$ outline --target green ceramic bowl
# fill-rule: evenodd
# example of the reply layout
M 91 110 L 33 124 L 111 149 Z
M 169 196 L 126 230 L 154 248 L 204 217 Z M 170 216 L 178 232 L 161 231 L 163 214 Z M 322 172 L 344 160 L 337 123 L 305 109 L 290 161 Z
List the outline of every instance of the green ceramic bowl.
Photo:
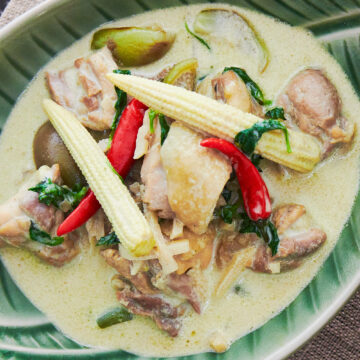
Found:
M 5 122 L 17 99 L 33 77 L 53 56 L 102 23 L 157 8 L 198 3 L 207 1 L 175 0 L 48 0 L 0 30 L 0 128 Z M 357 197 L 349 223 L 344 227 L 340 240 L 318 274 L 289 307 L 260 328 L 237 341 L 226 353 L 219 355 L 206 353 L 187 357 L 196 360 L 217 358 L 226 359 L 280 359 L 286 357 L 314 335 L 342 306 L 360 284 L 360 219 L 358 215 L 360 208 L 360 198 Z M 137 356 L 118 351 L 107 351 L 83 347 L 65 336 L 54 327 L 41 312 L 30 303 L 12 281 L 0 262 L 0 359 L 137 359 Z M 304 26 L 312 31 L 339 62 L 349 76 L 355 88 L 360 95 L 360 76 L 356 68 L 360 63 L 360 0 L 230 0 L 224 2 L 246 7 L 267 14 L 294 25 Z

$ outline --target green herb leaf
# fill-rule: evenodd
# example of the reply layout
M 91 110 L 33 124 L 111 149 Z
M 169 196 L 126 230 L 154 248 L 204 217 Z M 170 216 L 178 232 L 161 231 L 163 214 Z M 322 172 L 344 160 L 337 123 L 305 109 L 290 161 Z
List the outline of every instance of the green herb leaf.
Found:
M 150 109 L 149 112 L 150 129 L 150 133 L 153 134 L 154 132 L 154 120 L 155 118 L 158 114 L 158 112 L 152 109 Z
M 283 131 L 284 133 L 288 153 L 292 152 L 289 140 L 288 131 L 285 125 L 281 122 L 273 119 L 269 119 L 261 122 L 256 123 L 250 128 L 242 131 L 238 133 L 235 137 L 235 143 L 243 152 L 249 156 L 253 153 L 257 144 L 261 137 L 264 133 L 269 131 L 278 129 Z
M 232 193 L 230 190 L 225 187 L 223 190 L 221 195 L 222 195 L 226 202 L 227 203 L 228 203 L 231 197 L 231 193 Z
M 237 295 L 241 295 L 243 296 L 247 295 L 247 291 L 239 284 L 236 284 L 234 287 L 234 291 Z
M 185 22 L 185 28 L 188 33 L 195 38 L 201 43 L 209 50 L 211 50 L 211 47 L 209 45 L 204 39 L 197 35 L 189 29 L 187 22 Z
M 52 237 L 46 232 L 40 229 L 40 228 L 35 222 L 31 221 L 29 232 L 30 239 L 34 241 L 36 241 L 45 245 L 51 246 L 55 246 L 59 245 L 63 243 L 64 239 L 63 237 Z
M 269 110 L 265 113 L 265 117 L 271 119 L 281 119 L 286 120 L 285 118 L 284 109 L 281 107 L 276 107 Z
M 223 71 L 223 73 L 227 72 L 228 71 L 234 71 L 244 82 L 246 86 L 249 90 L 253 98 L 261 105 L 268 105 L 272 103 L 272 101 L 268 100 L 265 99 L 263 93 L 260 88 L 248 75 L 245 70 L 237 67 L 225 67 Z
M 263 223 L 262 225 L 258 225 L 260 226 L 260 230 L 263 238 L 270 248 L 273 256 L 277 253 L 280 240 L 279 239 L 276 227 L 274 225 L 270 220 L 265 220 L 267 221 L 262 221 Z
M 256 233 L 258 237 L 262 237 L 261 233 L 259 230 L 257 222 L 254 221 L 250 219 L 246 213 L 242 213 L 240 217 L 241 217 L 242 221 L 241 226 L 239 232 L 242 233 Z
M 228 224 L 231 224 L 234 219 L 239 216 L 239 212 L 240 204 L 236 203 L 232 205 L 228 204 L 220 208 L 219 214 L 223 221 Z
M 273 256 L 277 253 L 280 240 L 278 236 L 277 230 L 273 223 L 269 219 L 256 221 L 252 221 L 245 212 L 241 216 L 243 220 L 239 232 L 242 233 L 256 233 L 258 237 L 262 238 L 266 242 L 270 248 Z
M 109 145 L 110 145 L 117 127 L 119 123 L 121 115 L 127 104 L 127 93 L 122 90 L 116 87 L 115 86 L 115 90 L 117 95 L 117 100 L 114 106 L 115 108 L 115 113 L 113 122 L 111 127 L 111 131 L 109 137 Z M 131 75 L 131 72 L 128 70 L 124 70 L 118 69 L 113 71 L 114 73 L 118 74 Z
M 133 318 L 133 314 L 128 311 L 125 307 L 121 306 L 122 307 L 117 307 L 109 311 L 102 315 L 96 320 L 99 327 L 102 328 L 106 328 L 113 325 L 127 321 L 132 320 Z
M 250 157 L 251 162 L 253 163 L 259 172 L 262 172 L 262 169 L 260 167 L 260 161 L 264 158 L 261 155 L 253 153 Z
M 115 245 L 120 243 L 120 241 L 115 233 L 116 232 L 112 232 L 107 235 L 100 238 L 97 243 L 96 246 L 110 246 Z
M 39 195 L 38 199 L 40 203 L 44 203 L 48 206 L 53 205 L 58 208 L 60 208 L 62 203 L 66 202 L 70 205 L 71 209 L 74 209 L 85 195 L 89 189 L 86 187 L 82 187 L 78 184 L 76 184 L 73 190 L 65 186 L 61 186 L 57 184 L 52 182 L 50 178 L 48 178 L 38 184 L 34 187 L 27 189 L 30 191 L 37 192 Z
M 161 144 L 162 146 L 167 136 L 170 129 L 170 127 L 167 122 L 164 115 L 163 114 L 159 114 L 159 121 L 161 129 Z

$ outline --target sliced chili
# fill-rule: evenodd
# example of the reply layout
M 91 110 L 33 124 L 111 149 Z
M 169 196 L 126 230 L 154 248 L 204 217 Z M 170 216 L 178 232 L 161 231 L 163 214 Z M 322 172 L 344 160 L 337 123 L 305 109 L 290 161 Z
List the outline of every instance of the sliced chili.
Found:
M 107 154 L 108 159 L 116 171 L 124 178 L 125 178 L 134 162 L 133 157 L 136 145 L 137 133 L 143 122 L 144 113 L 148 107 L 136 99 L 132 99 L 123 112 L 113 138 L 110 149 Z M 101 205 L 97 200 L 94 194 L 90 189 L 77 207 L 60 225 L 57 230 L 57 235 L 61 236 L 70 232 L 76 229 L 82 225 L 96 213 L 100 209 Z
M 269 193 L 265 183 L 256 167 L 252 163 L 247 156 L 243 153 L 234 145 L 226 140 L 215 138 L 209 138 L 204 140 L 200 144 L 202 146 L 219 150 L 220 152 L 229 157 L 238 179 L 244 203 L 245 210 L 251 220 L 255 221 L 267 219 L 271 214 L 271 205 Z

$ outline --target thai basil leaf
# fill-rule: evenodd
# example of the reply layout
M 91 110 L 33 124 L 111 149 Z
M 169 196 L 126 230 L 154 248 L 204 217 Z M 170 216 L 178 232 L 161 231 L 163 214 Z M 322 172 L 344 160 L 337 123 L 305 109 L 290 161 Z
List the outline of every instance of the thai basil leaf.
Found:
M 277 230 L 273 223 L 269 220 L 268 219 L 266 220 L 260 221 L 264 224 L 259 224 L 260 230 L 262 237 L 268 245 L 272 252 L 273 257 L 276 253 L 277 253 L 280 240 L 278 236 Z
M 100 238 L 97 243 L 96 246 L 110 246 L 115 245 L 120 243 L 120 241 L 115 233 L 116 232 L 112 232 L 107 235 Z
M 36 192 L 39 194 L 38 199 L 40 203 L 44 203 L 48 206 L 52 205 L 60 209 L 62 203 L 66 202 L 70 205 L 71 209 L 75 208 L 88 191 L 88 187 L 82 187 L 78 184 L 75 185 L 73 189 L 71 189 L 66 186 L 61 186 L 55 183 L 49 178 L 48 178 L 33 187 L 28 189 L 30 191 Z
M 116 129 L 119 123 L 121 115 L 127 104 L 127 93 L 122 90 L 116 87 L 115 86 L 115 90 L 117 95 L 117 100 L 114 106 L 115 108 L 115 113 L 113 122 L 111 127 L 111 131 L 109 137 L 110 145 L 113 138 Z M 114 73 L 118 74 L 131 75 L 131 72 L 128 70 L 122 70 L 118 69 L 113 71 Z
M 64 239 L 63 237 L 52 237 L 46 232 L 40 229 L 40 228 L 35 222 L 31 221 L 29 232 L 30 239 L 38 242 L 48 246 L 55 246 L 59 245 L 63 243 Z
M 273 257 L 277 253 L 280 240 L 278 235 L 277 230 L 273 223 L 268 219 L 264 220 L 252 221 L 244 212 L 241 216 L 243 220 L 239 232 L 242 233 L 254 233 L 265 241 L 271 250 Z
M 133 318 L 133 314 L 128 311 L 125 307 L 121 306 L 121 307 L 114 308 L 102 315 L 96 320 L 99 327 L 102 328 L 106 328 L 115 324 L 120 323 L 134 319 Z
M 256 123 L 250 128 L 242 131 L 238 133 L 235 137 L 235 143 L 243 152 L 249 156 L 253 153 L 257 144 L 261 137 L 264 133 L 269 131 L 278 129 L 283 131 L 284 133 L 287 148 L 287 152 L 290 153 L 292 152 L 289 140 L 288 131 L 285 125 L 281 122 L 273 119 L 269 119 Z
M 265 113 L 265 117 L 269 119 L 281 119 L 286 120 L 285 118 L 284 109 L 281 107 L 276 107 L 269 110 Z
M 228 204 L 224 206 L 222 206 L 219 210 L 219 214 L 223 221 L 228 224 L 231 224 L 237 216 L 238 218 L 240 205 L 237 203 L 232 205 Z
M 237 67 L 225 67 L 223 71 L 223 73 L 227 72 L 228 71 L 234 71 L 244 82 L 246 86 L 250 92 L 253 98 L 261 105 L 268 105 L 272 103 L 272 101 L 268 100 L 266 100 L 260 88 L 248 75 L 245 70 Z
M 159 121 L 161 129 L 161 144 L 162 146 L 167 136 L 170 129 L 170 127 L 167 122 L 164 115 L 163 114 L 159 114 Z
M 211 47 L 209 45 L 204 39 L 197 35 L 189 29 L 187 22 L 185 22 L 185 28 L 188 33 L 195 38 L 201 43 L 209 50 L 211 50 Z
M 260 167 L 260 161 L 264 158 L 261 155 L 253 153 L 250 157 L 251 162 L 253 163 L 259 172 L 262 172 L 262 169 Z
M 221 195 L 222 195 L 226 202 L 227 203 L 228 203 L 231 197 L 231 193 L 232 193 L 230 190 L 225 187 L 223 190 Z
M 261 238 L 261 234 L 257 225 L 257 222 L 254 221 L 250 219 L 246 213 L 242 213 L 241 216 L 242 221 L 241 226 L 239 230 L 240 233 L 256 233 L 257 236 Z

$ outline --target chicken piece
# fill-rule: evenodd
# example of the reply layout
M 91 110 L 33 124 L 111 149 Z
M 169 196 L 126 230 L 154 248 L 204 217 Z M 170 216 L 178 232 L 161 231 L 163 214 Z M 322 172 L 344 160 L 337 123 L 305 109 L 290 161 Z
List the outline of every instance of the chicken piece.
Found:
M 215 206 L 224 187 L 230 176 L 232 170 L 230 162 L 219 152 L 209 149 L 200 146 L 200 142 L 204 137 L 198 133 L 190 129 L 178 122 L 174 122 L 171 127 L 166 140 L 161 148 L 161 161 L 166 174 L 168 193 L 168 198 L 171 208 L 175 213 L 178 219 L 184 223 L 188 228 L 199 235 L 205 232 L 212 217 Z
M 251 112 L 252 106 L 251 96 L 248 91 L 244 82 L 236 75 L 234 71 L 228 71 L 214 78 L 211 83 L 214 89 L 215 97 L 216 100 L 220 100 L 225 103 L 240 109 L 245 112 Z
M 106 79 L 106 74 L 115 70 L 117 66 L 108 47 L 104 48 L 92 54 L 86 59 L 82 58 L 75 60 L 75 66 L 61 71 L 51 71 L 46 73 L 46 77 L 47 83 L 52 99 L 69 110 L 75 113 L 83 125 L 91 129 L 102 131 L 111 127 L 115 113 L 114 107 L 117 97 L 114 87 L 110 81 Z
M 88 240 L 90 244 L 92 249 L 95 247 L 97 242 L 101 237 L 105 236 L 105 218 L 106 216 L 103 210 L 104 209 L 100 209 L 85 223 L 85 227 L 88 234 Z
M 279 246 L 278 253 L 272 258 L 277 259 L 291 257 L 301 257 L 310 254 L 316 250 L 325 242 L 326 238 L 326 234 L 322 230 L 314 228 L 306 232 L 302 233 L 289 237 L 285 237 L 281 239 Z
M 122 257 L 117 250 L 109 248 L 110 249 L 103 250 L 101 253 L 107 263 L 115 269 L 122 277 L 131 282 L 138 291 L 144 294 L 154 294 L 158 293 L 158 292 L 151 283 L 147 271 L 140 271 L 135 275 L 131 275 L 131 270 L 132 262 Z
M 227 72 L 213 76 L 207 76 L 200 84 L 196 90 L 203 95 L 210 97 L 219 101 L 237 108 L 245 112 L 252 113 L 260 117 L 264 117 L 263 109 L 251 96 L 244 82 L 238 77 L 234 71 L 227 71 Z
M 151 278 L 151 282 L 159 289 L 164 293 L 174 297 L 174 293 L 184 299 L 188 301 L 196 312 L 199 313 L 201 312 L 201 302 L 200 297 L 198 293 L 199 288 L 197 285 L 197 279 L 190 275 L 190 271 L 188 272 L 189 274 L 180 274 L 172 273 L 165 277 L 163 276 L 161 266 L 157 259 L 153 259 L 148 261 L 149 271 Z
M 278 253 L 272 257 L 270 250 L 266 245 L 260 245 L 257 250 L 252 263 L 250 266 L 254 271 L 268 273 L 274 273 L 294 269 L 302 264 L 302 258 L 316 251 L 326 240 L 326 234 L 322 231 L 318 229 L 309 229 L 311 230 L 289 237 L 285 237 L 280 240 Z M 279 269 L 276 265 L 280 265 Z
M 236 234 L 232 233 L 230 236 L 228 233 L 224 233 L 221 238 L 216 252 L 216 263 L 219 268 L 223 268 L 230 263 L 235 253 L 245 248 L 254 243 L 257 239 L 257 235 L 253 233 L 242 233 Z
M 332 146 L 337 143 L 347 143 L 351 141 L 354 133 L 354 124 L 341 115 L 342 104 L 337 91 L 334 85 L 329 80 L 321 70 L 311 69 L 306 69 L 297 74 L 290 82 L 279 99 L 279 104 L 284 108 L 285 112 L 291 116 L 291 120 L 303 131 L 319 138 L 324 143 L 323 156 L 327 155 Z
M 161 70 L 160 71 L 149 74 L 141 72 L 132 71 L 132 75 L 142 77 L 153 80 L 158 81 L 163 81 L 163 80 L 169 72 L 173 66 L 174 65 L 169 65 L 167 66 Z
M 271 271 L 269 265 L 270 259 L 271 257 L 270 252 L 266 244 L 262 244 L 257 247 L 257 249 L 255 255 L 251 264 L 249 264 L 249 267 L 253 270 L 257 272 L 267 273 L 271 273 Z
M 27 248 L 33 252 L 40 258 L 46 262 L 54 266 L 60 267 L 67 263 L 71 260 L 79 253 L 79 249 L 76 243 L 79 238 L 79 234 L 73 232 L 64 236 L 63 235 L 64 239 L 63 243 L 57 246 L 46 246 L 42 244 L 36 242 L 28 243 Z
M 151 145 L 149 150 L 145 156 L 141 170 L 141 179 L 145 186 L 145 188 L 142 199 L 148 206 L 149 210 L 157 212 L 158 216 L 165 219 L 170 219 L 175 217 L 168 200 L 168 189 L 166 175 L 162 163 L 160 153 L 161 146 L 160 142 L 161 134 L 161 128 L 159 123 L 157 120 L 154 125 L 155 129 L 155 133 L 151 140 Z
M 200 300 L 193 283 L 192 279 L 189 275 L 185 274 L 180 275 L 173 273 L 168 276 L 168 280 L 167 284 L 170 289 L 181 295 L 190 303 L 196 313 L 201 314 L 201 305 Z
M 272 216 L 272 220 L 274 224 L 277 229 L 279 235 L 283 234 L 285 230 L 286 230 L 303 215 L 304 215 L 306 211 L 304 205 L 292 204 L 287 204 L 282 206 L 281 206 L 274 210 L 274 212 Z
M 137 315 L 149 317 L 153 319 L 158 327 L 167 332 L 171 337 L 176 337 L 181 327 L 181 323 L 178 318 L 183 315 L 184 309 L 177 307 L 171 305 L 159 297 L 146 295 L 134 292 L 125 289 L 116 293 L 120 303 L 128 309 L 132 313 Z
M 58 184 L 61 184 L 59 165 L 55 164 L 51 168 L 44 166 L 35 172 L 28 182 L 23 185 L 16 195 L 0 206 L 0 240 L 8 245 L 26 248 L 45 261 L 55 266 L 61 266 L 68 262 L 78 254 L 78 247 L 76 246 L 77 234 L 65 235 L 63 243 L 56 246 L 48 246 L 30 239 L 29 231 L 32 220 L 40 226 L 42 230 L 48 233 L 52 236 L 56 236 L 56 230 L 58 226 L 64 219 L 64 213 L 53 206 L 48 206 L 39 202 L 37 193 L 27 190 L 47 178 Z
M 182 236 L 180 240 L 188 240 L 190 247 L 190 251 L 183 254 L 177 255 L 175 256 L 178 266 L 177 274 L 183 274 L 191 268 L 198 267 L 203 270 L 207 268 L 210 263 L 212 257 L 213 247 L 214 240 L 216 235 L 215 230 L 213 226 L 209 226 L 206 232 L 200 235 L 196 234 L 185 228 Z

